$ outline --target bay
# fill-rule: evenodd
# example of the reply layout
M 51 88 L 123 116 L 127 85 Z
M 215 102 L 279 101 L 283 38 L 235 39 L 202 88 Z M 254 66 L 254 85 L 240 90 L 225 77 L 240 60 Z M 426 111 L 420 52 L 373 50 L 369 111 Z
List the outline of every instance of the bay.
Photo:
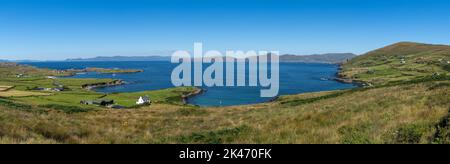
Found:
M 120 79 L 126 81 L 126 85 L 96 89 L 96 91 L 105 93 L 126 92 L 134 92 L 150 90 L 159 90 L 174 87 L 171 82 L 171 75 L 172 71 L 177 65 L 169 62 L 161 61 L 146 61 L 138 62 L 134 61 L 130 62 L 125 61 L 115 62 L 42 62 L 22 63 L 42 68 L 46 68 L 62 70 L 67 69 L 83 69 L 89 67 L 101 68 L 136 69 L 144 70 L 145 72 L 124 74 L 100 74 L 91 72 L 84 74 L 79 74 L 70 78 L 107 78 Z M 338 71 L 339 66 L 334 64 L 298 63 L 280 63 L 280 88 L 279 95 L 287 95 L 312 92 L 346 89 L 356 87 L 352 84 L 341 83 L 334 80 L 335 76 Z M 202 106 L 224 106 L 252 104 L 266 102 L 274 98 L 264 98 L 260 97 L 260 93 L 261 87 L 201 87 L 207 91 L 202 94 L 189 99 L 189 103 Z

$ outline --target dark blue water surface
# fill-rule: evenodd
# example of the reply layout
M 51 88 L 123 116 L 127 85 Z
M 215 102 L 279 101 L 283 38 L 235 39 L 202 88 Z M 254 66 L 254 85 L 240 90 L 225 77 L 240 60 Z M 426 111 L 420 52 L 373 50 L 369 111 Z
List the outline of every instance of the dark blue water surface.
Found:
M 177 65 L 169 62 L 157 61 L 136 62 L 46 62 L 23 63 L 41 68 L 60 69 L 83 69 L 88 67 L 105 68 L 134 69 L 141 69 L 145 72 L 129 74 L 100 74 L 94 73 L 80 74 L 73 77 L 76 78 L 107 78 L 122 79 L 128 83 L 125 85 L 98 89 L 97 91 L 106 93 L 121 92 L 135 92 L 139 91 L 164 89 L 173 87 L 171 80 L 171 75 L 172 71 Z M 280 63 L 280 88 L 279 95 L 285 95 L 302 93 L 343 89 L 356 87 L 351 84 L 345 84 L 332 80 L 335 76 L 338 70 L 338 66 L 330 64 L 289 63 Z M 191 98 L 188 103 L 204 106 L 220 106 L 239 105 L 259 103 L 268 101 L 274 98 L 260 98 L 260 87 L 203 87 L 206 91 L 204 94 Z

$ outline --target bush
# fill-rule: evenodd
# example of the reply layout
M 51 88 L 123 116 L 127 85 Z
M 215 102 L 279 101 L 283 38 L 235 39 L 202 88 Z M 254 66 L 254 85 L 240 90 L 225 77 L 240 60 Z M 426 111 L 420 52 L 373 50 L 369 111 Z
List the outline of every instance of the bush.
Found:
M 445 70 L 448 72 L 450 72 L 450 65 L 448 64 L 446 65 L 444 65 L 443 68 Z
M 449 114 L 440 121 L 436 126 L 436 134 L 435 132 L 434 137 L 433 141 L 434 143 L 445 144 L 450 144 L 450 112 L 449 110 Z
M 427 127 L 422 125 L 414 124 L 410 124 L 412 125 L 407 125 L 398 129 L 395 133 L 395 143 L 406 144 L 419 144 L 427 130 Z
M 359 125 L 361 126 L 353 127 L 343 127 L 338 130 L 340 135 L 341 135 L 341 143 L 346 144 L 369 144 L 371 143 L 371 139 L 370 141 L 368 134 L 371 127 L 368 125 Z

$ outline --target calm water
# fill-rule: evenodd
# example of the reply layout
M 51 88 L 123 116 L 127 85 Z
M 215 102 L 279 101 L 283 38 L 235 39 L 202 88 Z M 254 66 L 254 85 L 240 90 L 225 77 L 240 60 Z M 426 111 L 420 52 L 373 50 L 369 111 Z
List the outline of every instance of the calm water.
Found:
M 130 74 L 104 74 L 90 73 L 77 75 L 73 78 L 107 78 L 122 79 L 128 83 L 125 85 L 98 89 L 97 91 L 106 93 L 119 92 L 132 92 L 148 90 L 156 90 L 169 88 L 173 87 L 170 77 L 172 71 L 177 65 L 166 62 L 157 61 L 153 62 L 51 62 L 23 63 L 41 68 L 60 69 L 83 69 L 87 67 L 109 68 L 132 69 L 141 69 L 145 72 Z M 280 95 L 284 95 L 331 90 L 344 89 L 355 87 L 351 84 L 340 83 L 329 79 L 333 79 L 338 69 L 338 65 L 324 64 L 288 63 L 280 63 Z M 260 98 L 260 87 L 212 87 L 210 88 L 204 87 L 207 91 L 203 94 L 190 99 L 188 103 L 204 106 L 224 106 L 250 104 L 265 102 L 273 98 Z

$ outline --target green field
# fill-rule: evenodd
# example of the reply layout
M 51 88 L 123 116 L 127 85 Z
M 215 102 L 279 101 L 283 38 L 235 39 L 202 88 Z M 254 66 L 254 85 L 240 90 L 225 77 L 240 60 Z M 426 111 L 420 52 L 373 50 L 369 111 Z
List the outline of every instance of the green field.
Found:
M 190 87 L 182 88 L 176 88 L 157 91 L 152 91 L 133 93 L 125 93 L 103 94 L 81 88 L 86 84 L 106 83 L 116 80 L 114 79 L 94 79 L 58 78 L 48 78 L 55 71 L 7 63 L 2 63 L 0 66 L 3 74 L 0 74 L 3 78 L 0 79 L 0 90 L 4 92 L 0 92 L 0 97 L 8 98 L 11 101 L 30 105 L 36 107 L 48 105 L 56 105 L 68 107 L 76 107 L 94 109 L 105 109 L 105 107 L 81 105 L 79 101 L 87 100 L 110 99 L 114 100 L 116 105 L 132 108 L 137 107 L 135 103 L 140 96 L 150 96 L 154 103 L 165 103 L 170 104 L 183 105 L 182 95 L 198 90 L 195 88 Z M 34 88 L 55 88 L 63 86 L 65 90 L 60 92 L 54 91 L 39 91 Z M 11 72 L 17 71 L 18 70 L 24 70 L 19 72 L 25 75 L 21 77 L 11 76 L 16 74 Z M 106 71 L 111 69 L 94 69 L 100 71 L 104 70 Z M 14 88 L 15 90 L 3 91 L 10 88 Z M 131 70 L 123 70 L 127 72 Z M 119 73 L 118 71 L 114 73 Z
M 432 45 L 413 43 L 400 43 L 370 52 L 342 65 L 341 77 L 371 85 L 367 87 L 345 90 L 283 96 L 273 102 L 252 105 L 209 108 L 182 104 L 182 95 L 193 92 L 197 88 L 180 88 L 134 93 L 102 94 L 81 89 L 80 85 L 97 81 L 97 79 L 65 79 L 59 82 L 68 86 L 70 91 L 56 92 L 46 96 L 0 97 L 0 143 L 78 143 L 82 144 L 93 143 L 211 143 L 215 144 L 226 143 L 315 143 L 334 144 L 338 143 L 351 144 L 389 144 L 393 143 L 406 144 L 450 144 L 450 81 L 449 66 L 439 59 L 449 60 L 450 46 Z M 26 91 L 28 87 L 36 85 L 52 85 L 52 82 L 40 77 L 30 77 L 26 80 L 10 77 L 0 79 L 0 86 L 17 86 L 13 89 Z M 80 100 L 98 98 L 114 99 L 119 104 L 130 108 L 118 110 L 95 106 L 79 105 Z M 149 95 L 155 103 L 137 108 L 133 105 L 138 97 Z M 401 63 L 401 59 L 405 59 L 406 63 Z

